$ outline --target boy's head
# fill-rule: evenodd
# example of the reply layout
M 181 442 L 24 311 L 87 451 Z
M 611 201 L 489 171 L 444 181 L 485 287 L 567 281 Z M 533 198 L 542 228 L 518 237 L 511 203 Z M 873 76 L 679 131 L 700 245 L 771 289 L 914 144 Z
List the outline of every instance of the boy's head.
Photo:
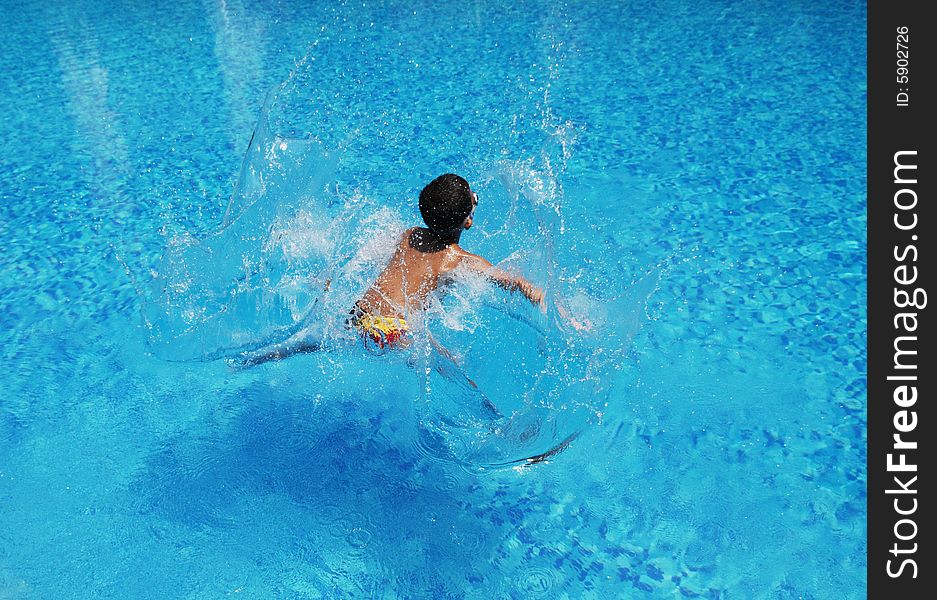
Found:
M 419 208 L 423 219 L 429 229 L 438 234 L 442 235 L 451 234 L 463 228 L 469 229 L 472 223 L 472 216 L 475 205 L 475 196 L 466 180 L 456 174 L 446 174 L 436 178 L 421 191 L 419 198 Z

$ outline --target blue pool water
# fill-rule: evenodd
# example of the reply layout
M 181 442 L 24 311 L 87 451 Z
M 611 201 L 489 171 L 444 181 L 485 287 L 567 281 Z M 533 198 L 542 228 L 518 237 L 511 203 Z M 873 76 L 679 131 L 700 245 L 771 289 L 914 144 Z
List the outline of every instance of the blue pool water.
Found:
M 865 595 L 865 3 L 624 2 L 431 3 L 186 1 L 171 3 L 5 0 L 4 50 L 0 57 L 0 231 L 4 240 L 0 270 L 0 597 L 555 598 L 859 598 Z M 251 290 L 257 309 L 181 327 L 181 305 L 213 307 L 197 287 L 165 287 L 191 272 L 198 281 L 217 281 L 245 255 L 260 256 L 268 275 L 313 277 L 324 263 L 308 258 L 321 244 L 349 299 L 381 258 L 382 232 L 416 222 L 415 195 L 432 176 L 451 170 L 464 174 L 480 190 L 477 223 L 462 244 L 548 284 L 548 293 L 603 326 L 600 335 L 577 337 L 513 300 L 457 288 L 436 328 L 489 395 L 518 416 L 516 429 L 471 421 L 478 411 L 454 402 L 456 385 L 394 355 L 379 357 L 345 346 L 238 373 L 222 358 L 285 325 L 312 299 L 301 291 L 286 305 Z M 293 185 L 258 197 L 256 220 L 245 200 L 241 163 L 260 115 L 271 123 L 266 141 L 295 140 L 314 161 L 312 196 Z M 582 431 L 564 452 L 532 468 L 489 468 L 490 464 L 555 440 Z M 166 250 L 210 239 L 230 241 L 204 263 Z M 316 209 L 355 234 L 321 234 Z M 286 241 L 278 256 L 263 244 L 272 226 Z M 352 262 L 334 265 L 340 250 L 353 250 Z

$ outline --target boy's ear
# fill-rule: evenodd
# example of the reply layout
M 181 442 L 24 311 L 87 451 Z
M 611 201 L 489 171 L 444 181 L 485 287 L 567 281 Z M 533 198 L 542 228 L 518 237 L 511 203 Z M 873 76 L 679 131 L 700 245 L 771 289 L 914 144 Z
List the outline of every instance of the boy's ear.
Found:
M 463 226 L 465 230 L 469 230 L 472 227 L 473 223 L 473 217 L 471 214 L 466 220 Z

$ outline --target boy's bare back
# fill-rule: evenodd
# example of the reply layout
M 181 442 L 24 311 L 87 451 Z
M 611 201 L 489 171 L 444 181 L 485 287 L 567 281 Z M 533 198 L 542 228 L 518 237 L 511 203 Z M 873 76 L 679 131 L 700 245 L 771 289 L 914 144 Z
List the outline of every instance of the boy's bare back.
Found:
M 509 291 L 519 291 L 535 304 L 543 305 L 543 292 L 521 276 L 512 275 L 494 267 L 485 259 L 462 249 L 459 245 L 460 235 L 472 227 L 478 198 L 465 179 L 453 174 L 446 174 L 435 179 L 421 191 L 419 201 L 420 212 L 427 226 L 408 229 L 402 237 L 388 265 L 357 304 L 359 310 L 374 315 L 405 319 L 411 310 L 422 309 L 429 294 L 437 289 L 444 277 L 461 265 L 482 272 L 494 282 Z
M 490 262 L 479 256 L 464 250 L 456 243 L 441 242 L 429 229 L 414 227 L 404 232 L 388 264 L 358 303 L 363 310 L 384 316 L 405 318 L 410 311 L 422 309 L 429 294 L 436 290 L 445 277 L 461 265 L 470 269 L 483 272 L 499 285 L 510 291 L 519 291 L 535 303 L 542 303 L 542 291 L 522 277 L 514 276 L 492 266 Z
M 394 254 L 385 268 L 359 302 L 361 308 L 374 314 L 395 317 L 404 317 L 412 310 L 423 306 L 428 295 L 438 287 L 440 279 L 458 266 L 464 253 L 457 244 L 444 245 L 434 244 L 419 227 L 414 227 L 404 232 L 396 247 Z

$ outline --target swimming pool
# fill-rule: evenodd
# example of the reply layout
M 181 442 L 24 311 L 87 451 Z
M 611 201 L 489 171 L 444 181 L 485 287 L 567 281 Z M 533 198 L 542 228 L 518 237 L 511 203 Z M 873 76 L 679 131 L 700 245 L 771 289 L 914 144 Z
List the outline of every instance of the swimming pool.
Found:
M 710 597 L 851 598 L 865 596 L 865 5 L 846 2 L 748 5 L 736 2 L 523 3 L 471 2 L 457 9 L 436 3 L 179 2 L 161 8 L 134 2 L 24 2 L 9 10 L 0 88 L 4 152 L 0 154 L 2 395 L 0 410 L 0 597 L 432 597 L 507 598 Z M 517 250 L 495 209 L 504 168 L 556 214 L 555 261 L 564 286 L 595 299 L 619 297 L 650 274 L 656 278 L 607 397 L 568 450 L 535 468 L 474 470 L 420 449 L 409 371 L 374 357 L 342 353 L 303 357 L 238 374 L 220 360 L 175 362 L 154 351 L 144 319 L 147 282 L 160 272 L 166 243 L 185 232 L 205 237 L 220 224 L 267 92 L 282 85 L 290 94 L 279 121 L 333 149 L 336 183 L 393 223 L 417 219 L 413 199 L 422 182 L 451 169 L 481 184 L 478 224 L 464 245 L 503 260 Z

